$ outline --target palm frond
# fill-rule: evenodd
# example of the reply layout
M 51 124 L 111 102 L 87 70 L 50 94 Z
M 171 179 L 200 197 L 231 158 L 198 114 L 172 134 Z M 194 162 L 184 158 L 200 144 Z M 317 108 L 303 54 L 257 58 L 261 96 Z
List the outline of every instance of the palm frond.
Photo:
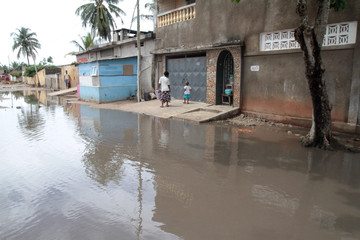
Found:
M 116 6 L 121 0 L 91 0 L 91 3 L 86 4 L 82 5 L 78 8 L 77 8 L 75 13 L 80 16 L 82 21 L 82 25 L 85 27 L 89 25 L 92 33 L 95 33 L 105 40 L 111 40 L 111 31 L 116 28 L 116 23 L 114 18 L 112 14 L 116 17 L 120 18 L 123 24 L 123 20 L 120 15 L 126 15 L 123 10 Z M 103 4 L 106 3 L 107 5 Z
M 17 33 L 11 33 L 11 36 L 13 36 L 13 40 L 14 42 L 12 47 L 13 51 L 17 49 L 18 49 L 17 57 L 18 59 L 22 55 L 27 58 L 31 57 L 35 58 L 37 53 L 37 49 L 41 49 L 41 45 L 39 42 L 36 38 L 37 35 L 28 28 L 27 28 L 21 27 L 23 28 L 17 29 Z

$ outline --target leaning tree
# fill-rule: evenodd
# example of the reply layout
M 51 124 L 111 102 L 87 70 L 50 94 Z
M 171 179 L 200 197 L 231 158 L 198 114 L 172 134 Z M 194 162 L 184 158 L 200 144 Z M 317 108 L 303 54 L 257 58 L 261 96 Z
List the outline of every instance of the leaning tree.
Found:
M 305 74 L 308 84 L 312 100 L 313 109 L 312 120 L 312 126 L 307 136 L 303 138 L 302 142 L 304 146 L 311 147 L 317 147 L 325 149 L 332 149 L 337 145 L 337 141 L 334 139 L 332 134 L 331 113 L 332 108 L 328 96 L 324 77 L 325 67 L 322 60 L 322 55 L 321 53 L 323 41 L 326 31 L 330 9 L 333 8 L 337 11 L 340 9 L 344 9 L 347 0 L 316 0 L 317 10 L 314 22 L 310 23 L 309 8 L 308 0 L 297 0 L 296 12 L 300 20 L 300 24 L 295 31 L 295 39 L 300 45 L 303 55 L 305 66 Z M 240 0 L 231 0 L 233 1 L 240 2 Z
M 14 52 L 17 48 L 18 49 L 17 58 L 19 59 L 21 54 L 25 57 L 27 58 L 28 64 L 29 65 L 30 65 L 29 58 L 30 57 L 34 58 L 33 59 L 37 78 L 38 77 L 36 63 L 35 58 L 36 60 L 37 49 L 41 49 L 41 45 L 39 42 L 36 37 L 36 33 L 32 32 L 30 28 L 26 28 L 22 27 L 21 28 L 16 30 L 18 31 L 16 32 L 11 33 L 11 36 L 13 36 L 13 44 L 12 48 Z M 40 86 L 40 83 L 38 79 L 38 86 Z

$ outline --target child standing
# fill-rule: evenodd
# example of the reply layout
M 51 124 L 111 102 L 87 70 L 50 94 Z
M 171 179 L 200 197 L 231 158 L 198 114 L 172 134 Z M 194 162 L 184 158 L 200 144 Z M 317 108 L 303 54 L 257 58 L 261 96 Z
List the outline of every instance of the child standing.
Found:
M 186 104 L 185 103 L 189 104 L 190 95 L 191 87 L 190 88 L 188 80 L 185 84 L 184 89 L 184 102 L 182 103 Z

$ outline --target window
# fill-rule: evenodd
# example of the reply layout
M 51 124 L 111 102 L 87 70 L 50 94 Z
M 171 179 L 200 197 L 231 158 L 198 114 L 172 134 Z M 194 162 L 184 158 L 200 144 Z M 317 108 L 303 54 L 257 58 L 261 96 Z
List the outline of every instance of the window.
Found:
M 92 66 L 91 69 L 91 76 L 97 76 L 98 74 L 97 66 Z

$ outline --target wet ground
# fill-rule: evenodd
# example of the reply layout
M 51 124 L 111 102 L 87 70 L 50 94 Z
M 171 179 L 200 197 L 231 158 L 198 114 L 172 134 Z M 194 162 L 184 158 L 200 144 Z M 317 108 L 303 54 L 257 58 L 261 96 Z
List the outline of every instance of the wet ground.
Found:
M 57 97 L 49 98 L 41 91 L 19 91 L 10 93 L 0 93 L 0 209 L 0 239 L 249 239 L 324 239 L 351 240 L 360 239 L 360 154 L 341 152 L 327 152 L 315 149 L 302 148 L 297 136 L 273 129 L 227 126 L 220 124 L 209 124 L 193 125 L 182 121 L 163 119 L 114 110 L 92 108 L 88 105 L 74 104 Z

